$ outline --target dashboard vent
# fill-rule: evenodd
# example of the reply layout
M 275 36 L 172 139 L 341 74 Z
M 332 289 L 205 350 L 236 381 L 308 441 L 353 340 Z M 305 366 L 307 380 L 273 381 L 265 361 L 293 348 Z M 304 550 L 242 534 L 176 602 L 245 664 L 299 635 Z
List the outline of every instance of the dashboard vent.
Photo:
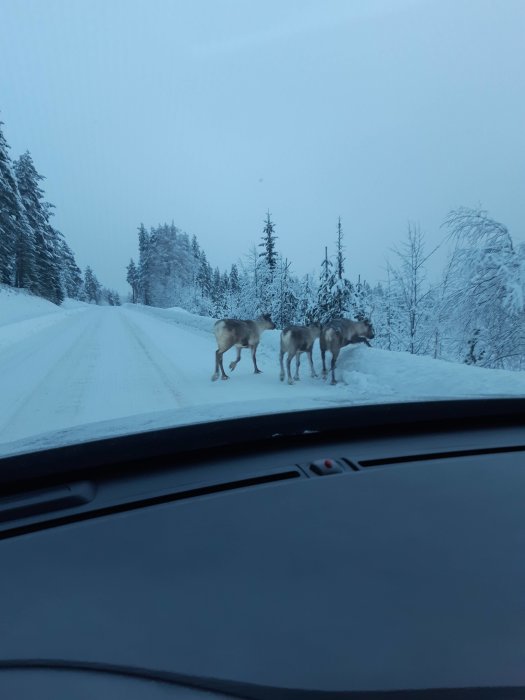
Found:
M 396 456 L 376 459 L 362 460 L 355 462 L 360 468 L 364 468 L 384 466 L 396 464 L 444 459 L 450 458 L 476 456 L 502 453 L 525 452 L 525 447 L 521 446 L 510 446 L 506 447 L 487 449 L 480 449 L 460 450 Z
M 288 469 L 224 482 L 197 485 L 154 495 L 119 502 L 109 505 L 97 504 L 96 497 L 85 509 L 72 511 L 66 514 L 59 514 L 55 511 L 46 513 L 43 518 L 41 509 L 31 513 L 27 507 L 24 513 L 24 519 L 18 519 L 14 512 L 12 522 L 0 522 L 0 540 L 4 538 L 44 529 L 114 514 L 145 508 L 162 504 L 251 487 L 274 483 L 297 478 L 305 478 L 303 472 L 296 468 L 292 467 Z

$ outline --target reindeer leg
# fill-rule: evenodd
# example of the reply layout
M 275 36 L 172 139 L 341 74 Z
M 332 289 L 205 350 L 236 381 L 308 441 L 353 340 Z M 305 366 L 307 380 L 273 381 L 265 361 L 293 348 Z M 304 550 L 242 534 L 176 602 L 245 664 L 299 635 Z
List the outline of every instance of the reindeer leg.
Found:
M 256 374 L 263 373 L 258 369 L 257 365 L 256 360 L 256 352 L 258 344 L 251 346 L 252 358 L 254 366 L 254 373 Z
M 300 358 L 300 352 L 296 352 L 295 359 L 296 357 L 296 369 L 294 378 L 295 382 L 300 380 L 299 376 Z
M 229 379 L 228 375 L 225 373 L 223 365 L 223 358 L 224 350 L 223 352 L 217 351 L 218 357 L 219 366 L 221 371 L 221 380 L 225 380 Z
M 284 355 L 284 352 L 281 347 L 279 358 L 280 364 L 280 382 L 284 381 L 285 374 L 284 367 L 283 359 Z
M 286 365 L 287 367 L 288 384 L 291 385 L 293 384 L 293 380 L 291 374 L 291 362 L 293 358 L 292 352 L 288 352 Z
M 219 375 L 219 366 L 220 368 L 219 361 L 219 350 L 217 349 L 215 353 L 215 370 L 213 375 L 212 376 L 212 381 L 216 381 L 218 379 Z
M 236 367 L 241 358 L 241 348 L 239 347 L 237 347 L 237 355 L 236 360 L 231 362 L 229 366 L 230 370 L 233 371 Z
M 315 371 L 312 354 L 312 350 L 311 348 L 308 352 L 308 356 L 311 372 L 311 376 L 312 378 L 316 378 L 318 376 Z
M 326 363 L 325 360 L 326 350 L 323 348 L 321 348 L 322 368 L 322 377 L 325 381 L 327 377 Z
M 221 378 L 222 380 L 226 380 L 229 379 L 228 375 L 225 373 L 223 365 L 223 354 L 225 353 L 220 353 L 219 360 L 221 372 Z
M 331 369 L 331 373 L 332 377 L 331 383 L 332 385 L 336 385 L 335 374 L 335 369 L 336 363 L 339 353 L 339 349 L 332 351 Z

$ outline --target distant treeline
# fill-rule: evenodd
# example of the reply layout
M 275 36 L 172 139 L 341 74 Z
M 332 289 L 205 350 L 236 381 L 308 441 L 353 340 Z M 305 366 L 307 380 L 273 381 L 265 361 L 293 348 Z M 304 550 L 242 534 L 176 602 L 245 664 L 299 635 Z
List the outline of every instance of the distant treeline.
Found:
M 2 131 L 3 122 L 0 122 L 0 283 L 28 290 L 58 305 L 67 297 L 97 303 L 120 304 L 119 295 L 112 290 L 102 287 L 89 265 L 83 273 L 77 265 L 74 255 L 63 234 L 52 226 L 53 205 L 46 201 L 39 183 L 44 179 L 35 168 L 31 155 L 28 151 L 12 162 L 9 156 L 9 147 Z
M 485 210 L 462 208 L 449 212 L 443 223 L 444 237 L 442 245 L 448 248 L 446 263 L 437 282 L 429 282 L 426 264 L 436 250 L 427 253 L 423 234 L 418 226 L 410 225 L 405 239 L 393 253 L 386 267 L 384 280 L 371 286 L 358 275 L 351 280 L 347 275 L 347 257 L 341 218 L 334 224 L 333 247 L 320 245 L 320 252 L 325 248 L 318 274 L 299 276 L 293 272 L 291 261 L 279 254 L 275 224 L 268 212 L 264 220 L 259 244 L 252 247 L 242 261 L 232 264 L 228 271 L 214 270 L 195 236 L 190 237 L 171 223 L 147 229 L 141 223 L 138 236 L 138 261 L 131 260 L 127 268 L 127 280 L 131 287 L 130 301 L 160 307 L 178 306 L 195 313 L 220 317 L 253 318 L 261 313 L 270 313 L 278 327 L 340 317 L 372 320 L 376 333 L 374 345 L 387 350 L 402 351 L 492 368 L 525 369 L 525 245 L 515 245 L 506 227 L 491 218 Z

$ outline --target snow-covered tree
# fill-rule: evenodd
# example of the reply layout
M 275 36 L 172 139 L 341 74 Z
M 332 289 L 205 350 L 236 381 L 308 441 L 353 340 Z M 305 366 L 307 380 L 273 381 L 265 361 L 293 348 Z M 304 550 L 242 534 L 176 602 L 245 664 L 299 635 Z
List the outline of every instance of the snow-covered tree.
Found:
M 297 285 L 296 281 L 291 273 L 291 264 L 288 260 L 279 256 L 276 270 L 275 270 L 271 300 L 268 310 L 277 326 L 281 329 L 292 323 L 296 322 L 297 318 Z
M 228 275 L 227 291 L 228 290 L 227 302 L 226 306 L 228 315 L 234 317 L 239 313 L 241 289 L 241 281 L 238 267 L 235 263 L 231 265 L 230 273 Z
M 141 223 L 138 230 L 139 250 L 139 257 L 138 268 L 140 287 L 140 300 L 144 305 L 151 305 L 150 292 L 150 236 L 143 223 Z
M 375 343 L 386 350 L 406 350 L 405 323 L 405 312 L 399 302 L 399 298 L 392 279 L 391 269 L 388 265 L 386 273 L 386 280 L 384 284 L 378 284 L 372 293 L 373 314 L 370 314 L 376 331 L 376 338 Z
M 199 257 L 196 278 L 196 284 L 198 289 L 200 308 L 201 312 L 207 314 L 211 313 L 211 302 L 213 278 L 213 272 L 211 266 L 208 261 L 205 252 L 201 251 Z
M 321 265 L 321 269 L 317 294 L 317 301 L 313 315 L 315 320 L 321 323 L 326 323 L 330 320 L 338 316 L 334 301 L 333 289 L 336 287 L 337 279 L 337 275 L 332 263 L 328 256 L 328 250 L 325 246 L 325 255 Z
M 82 294 L 83 286 L 83 280 L 81 271 L 76 262 L 73 252 L 62 236 L 60 236 L 60 263 L 61 283 L 65 296 L 75 299 L 80 299 Z
M 373 308 L 375 307 L 373 296 L 372 289 L 366 280 L 361 281 L 361 276 L 359 275 L 353 291 L 353 299 L 352 306 L 355 319 L 361 321 L 366 319 L 370 320 Z
M 100 303 L 102 296 L 102 288 L 98 280 L 90 266 L 87 266 L 84 273 L 84 290 L 85 300 L 90 303 L 94 302 L 96 304 Z
M 142 298 L 152 305 L 162 307 L 181 306 L 203 312 L 196 286 L 206 283 L 202 273 L 207 276 L 206 264 L 200 251 L 192 245 L 188 235 L 172 223 L 158 226 L 147 234 L 143 226 L 139 230 L 139 255 L 141 249 L 143 264 L 139 264 L 139 275 Z
M 229 277 L 229 286 L 232 294 L 237 296 L 240 292 L 240 284 L 239 273 L 237 265 L 234 262 L 231 266 Z
M 42 189 L 38 183 L 45 178 L 37 172 L 29 152 L 25 152 L 14 164 L 18 186 L 26 215 L 34 240 L 34 277 L 31 290 L 55 303 L 60 304 L 64 296 L 61 280 L 61 236 L 51 225 L 52 205 L 45 201 Z
M 31 234 L 26 222 L 24 206 L 21 199 L 15 174 L 9 155 L 9 147 L 2 131 L 3 122 L 0 122 L 0 283 L 11 285 L 26 286 L 27 282 L 26 278 L 32 274 L 31 265 L 33 260 Z M 18 268 L 15 281 L 15 269 L 16 261 L 18 261 Z
M 336 252 L 335 275 L 335 281 L 332 287 L 331 292 L 333 298 L 332 305 L 333 313 L 335 317 L 343 317 L 349 314 L 352 304 L 352 298 L 353 294 L 352 285 L 345 275 L 345 265 L 346 261 L 344 253 L 343 234 L 341 219 L 339 216 L 337 227 Z
M 121 304 L 120 298 L 119 294 L 115 290 L 104 287 L 101 288 L 100 297 L 101 303 L 104 303 L 110 306 L 120 306 Z
M 63 235 L 52 226 L 51 222 L 54 206 L 45 200 L 40 184 L 44 178 L 38 172 L 28 151 L 12 163 L 9 157 L 9 148 L 3 133 L 0 121 L 0 283 L 24 288 L 57 304 L 61 303 L 65 295 L 78 299 L 82 290 L 82 276 L 72 252 Z
M 215 317 L 220 317 L 225 314 L 227 306 L 227 301 L 226 297 L 227 291 L 225 288 L 225 280 L 218 267 L 216 267 L 213 273 L 211 298 L 212 304 L 212 312 Z
M 264 222 L 263 235 L 259 247 L 263 248 L 263 252 L 259 254 L 261 258 L 263 258 L 269 271 L 271 276 L 277 264 L 277 254 L 275 244 L 277 237 L 275 234 L 275 224 L 272 222 L 270 212 L 268 211 Z
M 426 281 L 426 275 L 425 264 L 428 258 L 425 252 L 424 237 L 419 227 L 409 224 L 407 238 L 400 247 L 394 250 L 398 263 L 397 267 L 389 266 L 400 318 L 404 327 L 403 334 L 405 341 L 404 349 L 413 354 L 424 354 L 428 352 L 430 344 L 429 334 L 425 332 L 425 323 L 428 319 L 430 311 L 429 302 L 429 287 Z
M 453 247 L 448 264 L 449 276 L 446 289 L 443 293 L 443 305 L 449 314 L 448 321 L 455 331 L 453 340 L 448 344 L 455 359 L 488 367 L 520 368 L 525 351 L 525 283 L 522 264 L 509 232 L 505 226 L 491 218 L 485 210 L 479 209 L 460 208 L 450 212 L 445 221 Z
M 126 280 L 131 287 L 132 293 L 132 303 L 137 303 L 139 297 L 140 285 L 140 277 L 139 270 L 132 258 L 126 269 L 127 273 Z
M 16 228 L 14 262 L 14 287 L 23 288 L 38 292 L 37 269 L 35 239 L 24 212 L 24 216 L 20 219 Z
M 303 325 L 314 322 L 317 318 L 316 314 L 317 300 L 317 288 L 311 275 L 307 273 L 298 283 L 296 320 L 298 324 Z

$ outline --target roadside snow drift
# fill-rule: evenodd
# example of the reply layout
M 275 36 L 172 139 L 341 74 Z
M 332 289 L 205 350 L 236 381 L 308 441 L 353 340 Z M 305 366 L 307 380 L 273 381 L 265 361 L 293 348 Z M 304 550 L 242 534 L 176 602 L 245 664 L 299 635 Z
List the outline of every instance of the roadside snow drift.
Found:
M 391 402 L 457 397 L 525 395 L 525 373 L 483 369 L 357 345 L 342 350 L 336 372 L 337 386 L 310 377 L 307 360 L 301 361 L 301 380 L 292 386 L 279 382 L 279 331 L 264 332 L 257 359 L 263 375 L 254 375 L 249 351 L 243 351 L 241 362 L 228 381 L 211 382 L 216 344 L 212 332 L 214 319 L 193 315 L 181 309 L 160 309 L 131 305 L 120 307 L 97 307 L 70 301 L 60 308 L 41 299 L 0 286 L 0 453 L 9 453 L 116 434 L 243 415 L 362 403 Z M 313 354 L 317 372 L 322 371 L 318 344 Z M 233 349 L 225 355 L 225 368 L 236 354 Z

